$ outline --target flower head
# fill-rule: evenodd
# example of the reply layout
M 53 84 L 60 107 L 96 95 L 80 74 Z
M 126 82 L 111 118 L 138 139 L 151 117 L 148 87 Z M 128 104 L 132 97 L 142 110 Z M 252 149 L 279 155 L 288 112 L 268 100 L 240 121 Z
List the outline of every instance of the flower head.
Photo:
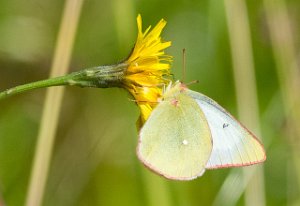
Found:
M 167 22 L 163 19 L 150 31 L 151 26 L 148 27 L 144 33 L 142 30 L 142 20 L 139 14 L 137 18 L 138 34 L 137 39 L 134 47 L 128 59 L 125 61 L 128 66 L 124 78 L 124 86 L 134 97 L 141 111 L 140 121 L 139 124 L 142 125 L 146 121 L 162 94 L 162 87 L 170 82 L 166 77 L 170 76 L 170 64 L 172 60 L 171 56 L 165 54 L 163 50 L 171 45 L 171 41 L 163 42 L 160 35 Z

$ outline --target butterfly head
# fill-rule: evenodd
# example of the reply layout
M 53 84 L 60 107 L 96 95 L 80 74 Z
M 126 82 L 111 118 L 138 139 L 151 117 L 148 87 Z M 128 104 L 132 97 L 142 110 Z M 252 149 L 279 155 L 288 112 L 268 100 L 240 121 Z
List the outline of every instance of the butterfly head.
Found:
M 185 91 L 186 91 L 187 87 L 186 85 L 179 81 L 175 81 L 177 82 L 171 82 L 166 88 L 163 93 L 162 98 L 163 100 L 172 98 L 177 96 L 181 93 Z

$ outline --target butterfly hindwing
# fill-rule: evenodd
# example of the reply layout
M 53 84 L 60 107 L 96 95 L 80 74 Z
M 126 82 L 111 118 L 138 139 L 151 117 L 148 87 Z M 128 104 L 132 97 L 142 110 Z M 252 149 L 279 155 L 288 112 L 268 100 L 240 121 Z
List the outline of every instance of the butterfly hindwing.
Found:
M 244 166 L 262 162 L 266 159 L 265 151 L 262 145 L 256 137 L 224 109 L 213 100 L 206 96 L 200 93 L 188 90 L 188 94 L 193 98 L 194 98 L 204 113 L 207 119 L 210 129 L 212 135 L 213 143 L 213 147 L 211 155 L 206 167 L 208 169 L 220 168 L 225 167 L 231 167 Z
M 137 152 L 139 159 L 148 167 L 159 174 L 171 179 L 186 180 L 193 179 L 203 174 L 212 150 L 212 145 L 211 134 L 204 114 L 195 100 L 177 87 L 175 86 L 167 90 L 164 95 L 164 99 L 157 106 L 152 112 L 149 118 L 141 129 L 139 136 L 139 142 Z

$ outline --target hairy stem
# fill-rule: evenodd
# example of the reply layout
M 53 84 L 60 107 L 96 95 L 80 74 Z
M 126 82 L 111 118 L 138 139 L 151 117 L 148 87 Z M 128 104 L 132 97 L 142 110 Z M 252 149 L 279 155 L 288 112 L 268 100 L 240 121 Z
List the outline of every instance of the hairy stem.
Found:
M 7 97 L 20 93 L 28 91 L 35 89 L 55 86 L 72 85 L 83 87 L 96 87 L 101 88 L 116 87 L 120 87 L 125 70 L 127 66 L 125 63 L 120 63 L 122 64 L 103 66 L 95 67 L 86 69 L 76 72 L 71 73 L 64 76 L 56 77 L 44 80 L 42 80 L 22 85 L 11 88 L 4 91 L 0 93 L 0 100 Z

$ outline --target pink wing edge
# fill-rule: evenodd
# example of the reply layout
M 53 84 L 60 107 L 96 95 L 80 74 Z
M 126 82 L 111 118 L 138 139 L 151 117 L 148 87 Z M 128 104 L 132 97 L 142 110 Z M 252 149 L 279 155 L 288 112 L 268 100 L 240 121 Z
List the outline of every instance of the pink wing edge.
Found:
M 187 181 L 195 179 L 203 175 L 205 171 L 208 168 L 204 167 L 203 170 L 196 175 L 191 177 L 178 177 L 170 176 L 166 174 L 164 174 L 157 168 L 146 161 L 144 159 L 141 155 L 139 151 L 140 151 L 141 139 L 139 135 L 138 144 L 136 149 L 136 153 L 138 157 L 138 158 L 143 164 L 145 167 L 157 174 L 161 176 L 170 180 L 171 180 Z

